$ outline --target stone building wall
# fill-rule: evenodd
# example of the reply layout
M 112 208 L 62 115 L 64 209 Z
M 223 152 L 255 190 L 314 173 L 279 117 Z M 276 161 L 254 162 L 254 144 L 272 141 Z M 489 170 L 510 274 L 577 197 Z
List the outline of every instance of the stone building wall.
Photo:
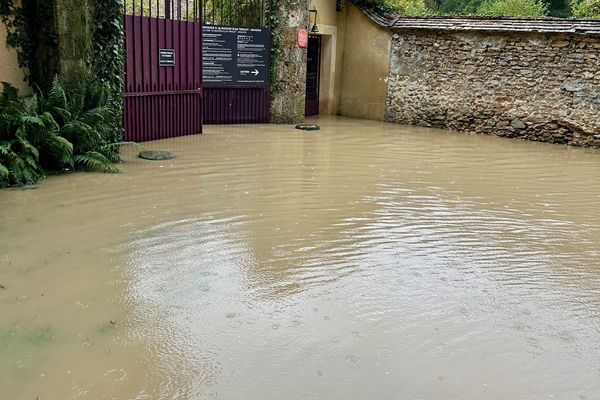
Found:
M 309 23 L 308 0 L 291 0 L 275 10 L 280 24 L 279 33 L 281 37 L 279 48 L 279 53 L 276 59 L 276 69 L 271 79 L 277 83 L 278 88 L 271 98 L 271 123 L 296 123 L 304 121 L 305 103 L 307 49 L 297 46 L 297 31 L 301 28 L 307 29 Z
M 582 146 L 600 146 L 600 36 L 522 33 L 459 32 L 424 30 L 398 30 L 393 33 L 385 120 L 412 125 L 437 127 L 455 130 Z

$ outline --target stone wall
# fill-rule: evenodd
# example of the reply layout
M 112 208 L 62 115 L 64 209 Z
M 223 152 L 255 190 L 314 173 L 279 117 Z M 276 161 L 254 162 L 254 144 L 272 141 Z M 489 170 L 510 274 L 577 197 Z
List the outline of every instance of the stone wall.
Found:
M 58 37 L 59 61 L 61 76 L 68 82 L 76 82 L 89 77 L 91 65 L 90 59 L 92 52 L 92 9 L 89 0 L 55 0 L 56 29 Z
M 277 89 L 271 99 L 271 123 L 287 123 L 292 124 L 304 121 L 306 80 L 306 60 L 307 54 L 305 48 L 300 48 L 297 44 L 297 31 L 301 28 L 307 29 L 309 21 L 308 10 L 308 2 L 304 0 L 291 0 L 282 6 L 275 9 L 276 16 L 279 21 L 279 28 L 277 34 L 280 35 L 279 52 L 275 60 L 276 68 L 271 80 L 277 83 Z
M 555 143 L 562 143 L 580 146 L 600 146 L 600 36 L 521 33 L 458 32 L 423 30 L 399 30 L 393 33 L 385 120 L 412 125 L 427 126 Z

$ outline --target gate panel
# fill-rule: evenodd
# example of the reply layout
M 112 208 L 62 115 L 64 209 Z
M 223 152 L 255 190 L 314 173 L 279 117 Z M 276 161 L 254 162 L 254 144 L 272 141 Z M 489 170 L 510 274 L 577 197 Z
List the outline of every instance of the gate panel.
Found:
M 243 88 L 207 87 L 203 89 L 204 99 L 203 115 L 205 124 L 233 124 L 256 123 L 269 123 L 269 89 L 264 87 L 254 88 Z
M 205 78 L 203 84 L 203 115 L 205 124 L 226 124 L 269 123 L 270 103 L 269 83 L 270 79 L 271 23 L 272 1 L 256 0 L 221 0 L 217 2 L 204 0 L 203 18 L 205 39 L 203 52 L 204 58 Z M 246 38 L 240 41 L 240 37 Z
M 125 99 L 124 126 L 126 140 L 146 141 L 198 133 L 202 133 L 202 27 L 199 5 L 195 6 L 193 0 L 161 0 L 143 1 L 127 0 L 126 5 L 125 25 L 126 37 L 126 64 L 124 93 Z M 174 56 L 173 62 L 170 61 L 170 54 Z

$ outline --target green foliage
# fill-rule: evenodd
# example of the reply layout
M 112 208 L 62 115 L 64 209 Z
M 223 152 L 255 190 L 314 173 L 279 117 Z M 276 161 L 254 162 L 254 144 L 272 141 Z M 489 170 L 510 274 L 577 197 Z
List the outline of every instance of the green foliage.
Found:
M 477 13 L 477 11 L 480 6 L 485 0 L 438 0 L 437 3 L 436 11 L 442 14 L 472 15 Z
M 28 19 L 22 7 L 14 0 L 0 0 L 0 21 L 5 25 L 7 32 L 7 36 L 6 41 L 9 46 L 16 49 L 18 64 L 26 74 L 26 79 L 30 78 L 27 74 L 30 69 L 33 49 L 32 39 L 30 35 L 31 31 L 29 27 Z
M 46 172 L 80 169 L 102 170 L 106 172 L 119 172 L 115 164 L 119 160 L 118 151 L 120 146 L 133 143 L 117 141 L 110 122 L 115 112 L 110 103 L 110 98 L 105 87 L 95 84 L 87 83 L 70 90 L 65 89 L 60 80 L 56 77 L 49 92 L 45 94 L 39 93 L 27 101 L 20 99 L 15 88 L 5 83 L 2 97 L 0 99 L 0 187 L 33 183 L 42 178 Z
M 74 157 L 75 162 L 80 165 L 88 169 L 92 169 L 103 170 L 106 172 L 116 173 L 120 171 L 119 170 L 106 155 L 98 151 L 89 151 L 84 154 L 78 155 Z
M 28 136 L 28 128 L 42 122 L 35 117 L 35 105 L 29 104 L 19 99 L 17 89 L 3 82 L 4 89 L 0 101 L 0 187 L 5 187 L 11 185 L 27 184 L 35 182 L 43 177 L 43 172 L 38 162 L 39 158 L 39 152 L 31 142 Z
M 433 13 L 431 9 L 429 9 L 423 0 L 382 0 L 378 6 L 385 11 L 399 14 L 407 16 L 423 16 L 430 15 Z
M 122 129 L 121 125 L 123 105 L 123 74 L 125 61 L 124 38 L 124 27 L 122 18 L 123 6 L 123 0 L 93 0 L 94 12 L 94 24 L 92 34 L 93 51 L 92 62 L 92 72 L 94 80 L 106 89 L 109 103 L 113 111 L 107 123 L 113 135 L 112 141 L 120 141 L 122 137 Z
M 284 25 L 280 19 L 280 13 L 284 10 L 289 10 L 293 4 L 293 0 L 271 0 L 271 10 L 274 10 L 268 16 L 271 29 L 271 51 L 270 74 L 271 78 L 270 83 L 270 93 L 273 95 L 280 91 L 280 87 L 278 83 L 278 62 L 281 51 L 281 44 L 283 40 L 283 34 L 282 29 Z
M 264 15 L 261 15 L 260 8 L 255 0 L 239 0 L 235 1 L 227 0 L 205 0 L 203 3 L 203 22 L 207 24 L 216 25 L 236 26 L 251 27 L 262 26 L 264 21 Z
M 547 5 L 548 13 L 549 16 L 553 17 L 568 18 L 572 16 L 571 9 L 571 0 L 545 0 L 545 4 Z
M 7 28 L 7 44 L 17 50 L 18 62 L 31 86 L 41 86 L 45 91 L 49 89 L 52 80 L 58 69 L 58 63 L 56 47 L 57 39 L 55 29 L 54 2 L 38 0 L 0 0 L 0 20 Z M 92 50 L 91 57 L 86 57 L 86 62 L 90 63 L 93 77 L 98 83 L 108 88 L 112 106 L 117 111 L 112 122 L 115 133 L 120 137 L 121 133 L 120 124 L 121 119 L 124 57 L 124 27 L 122 22 L 123 0 L 91 0 L 93 18 L 90 31 L 92 35 Z
M 539 4 L 545 5 L 547 9 L 547 14 L 554 17 L 571 17 L 571 7 L 570 0 L 546 0 L 538 1 L 536 5 L 532 8 L 529 0 L 516 0 L 501 6 L 492 7 L 488 3 L 482 11 L 487 15 L 506 14 L 500 16 L 523 15 L 537 14 L 535 16 L 544 15 L 539 13 L 540 9 Z M 487 0 L 425 0 L 425 5 L 436 14 L 441 15 L 481 15 L 480 9 Z M 494 1 L 489 1 L 489 3 L 494 3 Z M 503 11 L 504 7 L 508 11 Z M 524 7 L 526 11 L 522 11 Z
M 527 17 L 544 17 L 547 13 L 547 6 L 540 0 L 487 0 L 478 8 L 478 14 L 488 16 Z
M 572 6 L 573 14 L 576 18 L 595 19 L 600 19 L 600 0 L 575 0 Z

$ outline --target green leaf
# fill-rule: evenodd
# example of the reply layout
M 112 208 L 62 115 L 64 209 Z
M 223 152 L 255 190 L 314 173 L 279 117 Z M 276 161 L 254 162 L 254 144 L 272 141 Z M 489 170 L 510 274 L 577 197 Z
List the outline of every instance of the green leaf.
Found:
M 7 167 L 1 163 L 0 164 L 0 178 L 3 179 L 7 178 L 9 175 L 9 171 Z
M 39 116 L 27 115 L 23 115 L 21 118 L 21 122 L 34 125 L 44 126 L 43 120 L 38 117 Z
M 52 85 L 50 91 L 48 95 L 48 103 L 49 107 L 54 108 L 66 109 L 67 105 L 67 98 L 66 93 L 64 89 L 61 84 L 59 77 L 55 76 L 53 80 Z
M 76 164 L 84 167 L 88 169 L 97 169 L 105 171 L 103 172 L 116 173 L 120 171 L 112 162 L 99 152 L 93 151 L 89 151 L 84 154 L 75 156 L 74 159 Z

